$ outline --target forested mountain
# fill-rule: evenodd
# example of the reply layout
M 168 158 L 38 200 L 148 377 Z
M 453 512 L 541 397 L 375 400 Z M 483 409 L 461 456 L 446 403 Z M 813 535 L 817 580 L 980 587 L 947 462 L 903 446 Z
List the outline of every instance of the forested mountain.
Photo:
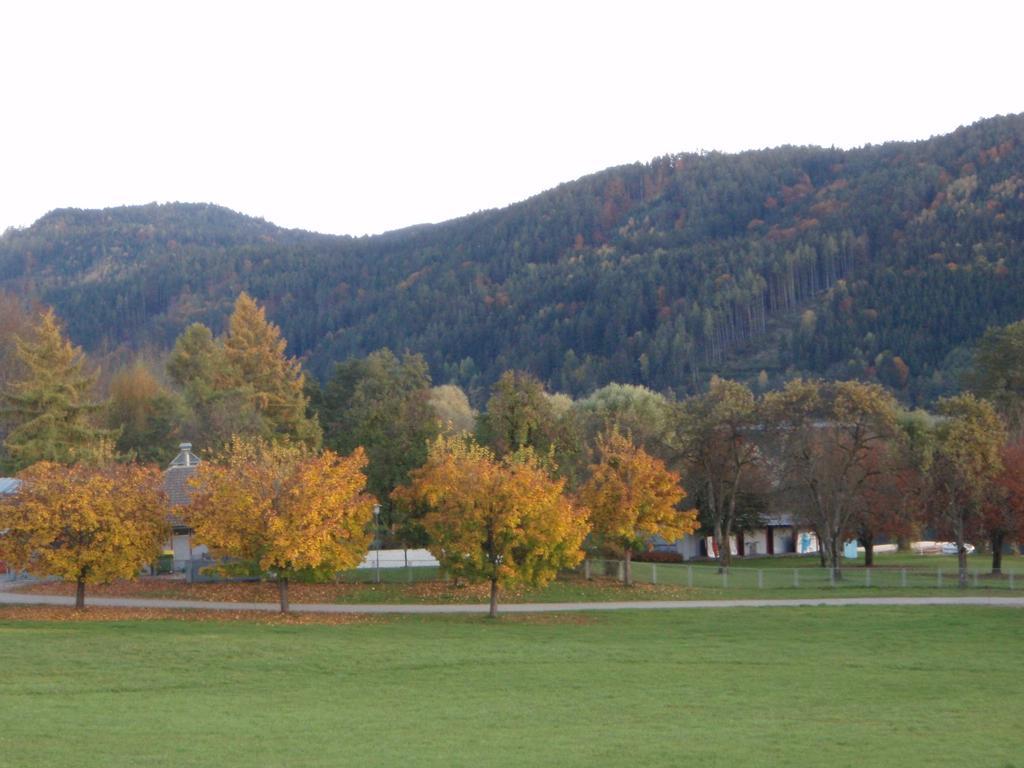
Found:
M 422 352 L 436 382 L 453 381 L 478 394 L 508 368 L 528 369 L 557 390 L 580 395 L 612 380 L 680 392 L 703 385 L 711 371 L 771 381 L 798 371 L 837 377 L 877 378 L 914 402 L 950 389 L 964 348 L 990 326 L 1024 318 L 1024 115 L 992 118 L 927 141 L 870 146 L 854 150 L 790 147 L 736 154 L 681 154 L 595 173 L 508 207 L 368 238 L 334 237 L 280 228 L 215 206 L 172 204 L 90 211 L 54 210 L 27 229 L 9 230 L 0 238 L 0 286 L 53 304 L 75 341 L 96 352 L 143 344 L 167 349 L 189 321 L 202 321 L 219 331 L 242 289 L 258 299 L 308 366 L 321 375 L 334 362 L 382 347 Z

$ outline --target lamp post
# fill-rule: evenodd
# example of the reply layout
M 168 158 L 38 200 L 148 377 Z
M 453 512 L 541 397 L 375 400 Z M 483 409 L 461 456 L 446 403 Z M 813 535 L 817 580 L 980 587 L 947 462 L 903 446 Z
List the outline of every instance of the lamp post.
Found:
M 376 556 L 375 577 L 376 583 L 380 583 L 380 564 L 379 555 L 381 543 L 379 536 L 380 530 L 379 518 L 381 509 L 380 504 L 375 504 L 373 508 L 374 522 L 374 535 Z

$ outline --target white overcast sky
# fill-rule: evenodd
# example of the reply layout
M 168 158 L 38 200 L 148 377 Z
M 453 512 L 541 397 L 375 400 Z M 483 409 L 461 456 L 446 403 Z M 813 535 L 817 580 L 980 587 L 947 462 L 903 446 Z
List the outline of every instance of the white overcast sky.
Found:
M 0 126 L 0 228 L 27 225 L 54 207 L 88 208 L 159 201 L 212 202 L 286 226 L 340 234 L 373 233 L 505 205 L 601 168 L 681 151 L 746 149 L 791 144 L 851 146 L 941 134 L 988 116 L 1024 111 L 1023 2 L 735 2 L 443 2 L 156 2 L 5 2 L 0 10 L 0 82 L 3 104 Z

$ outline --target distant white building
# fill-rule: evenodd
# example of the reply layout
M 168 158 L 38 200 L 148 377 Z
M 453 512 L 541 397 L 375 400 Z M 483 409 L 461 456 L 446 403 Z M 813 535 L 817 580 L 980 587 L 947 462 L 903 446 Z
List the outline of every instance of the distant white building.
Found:
M 798 526 L 791 515 L 770 515 L 763 518 L 763 527 L 734 532 L 730 541 L 731 554 L 744 557 L 795 554 L 810 554 L 819 551 L 816 535 L 808 529 Z M 683 560 L 702 558 L 717 558 L 712 537 L 701 535 L 688 535 L 674 542 L 668 542 L 656 537 L 654 545 L 656 551 L 679 553 Z
M 15 478 L 0 478 L 0 495 L 11 495 L 17 492 L 21 485 L 21 481 Z M 8 570 L 7 566 L 4 561 L 0 561 L 0 575 L 8 575 Z

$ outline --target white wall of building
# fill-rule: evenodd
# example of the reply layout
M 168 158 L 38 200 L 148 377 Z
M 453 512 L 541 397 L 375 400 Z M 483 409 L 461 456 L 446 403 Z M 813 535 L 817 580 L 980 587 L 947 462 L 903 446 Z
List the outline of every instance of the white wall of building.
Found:
M 744 551 L 744 556 L 765 555 L 768 553 L 767 538 L 767 531 L 764 529 L 755 529 L 757 530 L 745 531 L 743 535 Z
M 172 550 L 176 569 L 184 568 L 184 564 L 190 560 L 196 560 L 203 559 L 208 553 L 208 548 L 204 545 L 195 545 L 190 548 L 190 535 L 186 534 L 174 534 L 168 548 Z
M 701 556 L 700 545 L 700 539 L 691 535 L 686 535 L 675 543 L 675 548 L 684 560 L 689 560 Z

